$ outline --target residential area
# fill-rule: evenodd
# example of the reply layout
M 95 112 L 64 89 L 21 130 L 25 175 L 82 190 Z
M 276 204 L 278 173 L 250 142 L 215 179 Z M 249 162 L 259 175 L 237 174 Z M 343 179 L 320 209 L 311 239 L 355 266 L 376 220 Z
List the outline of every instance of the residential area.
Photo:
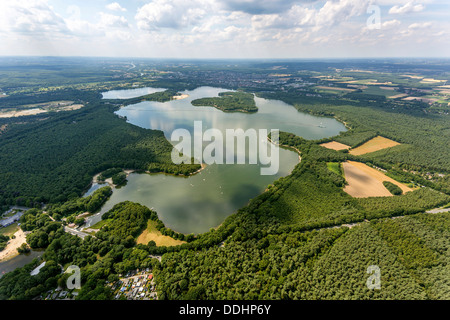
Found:
M 148 269 L 142 270 L 138 269 L 127 273 L 124 277 L 117 281 L 113 283 L 108 284 L 114 292 L 114 299 L 140 300 L 157 300 L 156 286 L 151 269 L 147 268 Z

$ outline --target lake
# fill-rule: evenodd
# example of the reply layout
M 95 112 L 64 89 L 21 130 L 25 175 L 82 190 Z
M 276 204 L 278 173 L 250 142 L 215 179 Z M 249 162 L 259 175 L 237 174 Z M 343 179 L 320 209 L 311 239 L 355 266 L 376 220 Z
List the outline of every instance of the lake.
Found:
M 202 233 L 221 224 L 225 218 L 247 204 L 249 200 L 261 193 L 272 183 L 279 178 L 288 175 L 299 161 L 298 154 L 290 150 L 279 148 L 279 171 L 274 175 L 260 175 L 260 168 L 265 166 L 259 164 L 210 164 L 198 174 L 188 177 L 180 177 L 163 174 L 129 174 L 127 186 L 113 190 L 113 194 L 103 207 L 99 213 L 89 218 L 86 226 L 90 226 L 101 220 L 101 215 L 118 203 L 127 200 L 140 203 L 154 209 L 167 227 L 182 233 Z M 182 92 L 188 98 L 161 103 L 157 102 L 143 102 L 125 107 L 116 112 L 119 116 L 126 116 L 129 123 L 145 128 L 162 130 L 169 141 L 173 130 L 183 128 L 193 133 L 194 121 L 202 121 L 203 129 L 216 128 L 225 134 L 225 129 L 268 129 L 276 129 L 293 133 L 307 139 L 318 139 L 335 135 L 346 130 L 344 125 L 332 118 L 318 117 L 299 112 L 292 106 L 277 100 L 254 98 L 259 111 L 253 114 L 239 113 L 226 113 L 212 107 L 195 107 L 190 103 L 194 98 L 215 97 L 221 92 L 231 90 L 209 87 L 201 87 L 194 90 Z M 145 91 L 144 89 L 120 90 L 106 92 L 102 95 L 112 99 L 137 97 Z M 252 153 L 251 149 L 246 149 L 246 160 Z
M 18 268 L 22 267 L 29 263 L 31 263 L 34 258 L 38 258 L 42 256 L 44 252 L 43 250 L 39 251 L 40 250 L 31 250 L 29 253 L 25 254 L 21 254 L 14 257 L 8 260 L 0 262 L 0 277 L 1 277 L 6 273 L 13 271 Z

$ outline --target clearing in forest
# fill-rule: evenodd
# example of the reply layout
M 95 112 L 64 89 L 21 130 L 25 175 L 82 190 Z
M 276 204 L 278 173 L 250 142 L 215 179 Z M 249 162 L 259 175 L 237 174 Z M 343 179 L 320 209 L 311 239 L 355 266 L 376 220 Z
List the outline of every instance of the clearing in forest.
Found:
M 334 141 L 329 142 L 320 144 L 320 146 L 330 149 L 336 150 L 337 151 L 347 149 L 351 148 L 350 147 L 350 146 Z
M 344 191 L 353 197 L 360 198 L 387 196 L 393 196 L 389 190 L 383 185 L 383 181 L 388 181 L 396 185 L 402 189 L 403 193 L 412 191 L 412 189 L 403 184 L 398 182 L 376 169 L 370 167 L 363 163 L 352 161 L 348 161 L 341 163 L 344 171 L 345 178 L 348 184 L 344 187 Z
M 393 147 L 401 144 L 397 142 L 380 136 L 377 136 L 358 147 L 349 151 L 350 154 L 355 155 L 360 155 L 373 152 L 387 148 Z
M 160 231 L 156 229 L 156 222 L 150 219 L 148 222 L 147 228 L 141 233 L 137 239 L 137 244 L 143 244 L 147 245 L 149 241 L 154 240 L 157 246 L 175 246 L 180 245 L 186 243 L 185 241 L 177 240 L 172 238 L 168 236 L 163 235 Z

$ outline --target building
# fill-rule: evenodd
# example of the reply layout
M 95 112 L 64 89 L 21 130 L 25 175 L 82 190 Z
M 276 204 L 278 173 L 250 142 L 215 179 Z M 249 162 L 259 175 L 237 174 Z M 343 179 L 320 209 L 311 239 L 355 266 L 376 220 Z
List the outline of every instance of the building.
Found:
M 10 217 L 0 220 L 0 227 L 6 227 L 18 221 L 20 218 L 24 213 L 23 211 L 19 211 L 14 215 Z M 12 210 L 12 209 L 8 211 L 7 210 L 6 214 L 10 213 Z

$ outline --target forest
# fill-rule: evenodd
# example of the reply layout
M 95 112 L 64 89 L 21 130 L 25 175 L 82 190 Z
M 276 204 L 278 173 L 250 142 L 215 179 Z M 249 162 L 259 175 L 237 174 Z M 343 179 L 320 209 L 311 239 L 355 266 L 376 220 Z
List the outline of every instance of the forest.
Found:
M 225 112 L 244 112 L 251 113 L 259 111 L 255 103 L 253 94 L 249 93 L 241 92 L 220 92 L 218 97 L 204 98 L 196 99 L 191 102 L 193 106 L 209 106 L 214 107 Z
M 157 92 L 150 94 L 134 98 L 124 99 L 104 99 L 104 101 L 114 104 L 124 105 L 123 106 L 135 104 L 145 101 L 150 101 L 165 102 L 170 101 L 174 99 L 173 97 L 177 95 L 177 91 L 171 90 L 166 90 L 162 92 Z
M 191 164 L 174 165 L 171 160 L 172 145 L 166 140 L 162 131 L 144 129 L 130 124 L 113 114 L 114 108 L 106 104 L 92 104 L 84 108 L 68 113 L 58 113 L 45 120 L 34 122 L 27 125 L 11 125 L 7 132 L 1 134 L 0 147 L 0 205 L 25 205 L 29 207 L 43 203 L 51 203 L 64 202 L 69 199 L 80 196 L 88 187 L 94 175 L 109 168 L 139 169 L 144 171 L 163 172 L 186 175 L 199 169 L 199 165 Z

